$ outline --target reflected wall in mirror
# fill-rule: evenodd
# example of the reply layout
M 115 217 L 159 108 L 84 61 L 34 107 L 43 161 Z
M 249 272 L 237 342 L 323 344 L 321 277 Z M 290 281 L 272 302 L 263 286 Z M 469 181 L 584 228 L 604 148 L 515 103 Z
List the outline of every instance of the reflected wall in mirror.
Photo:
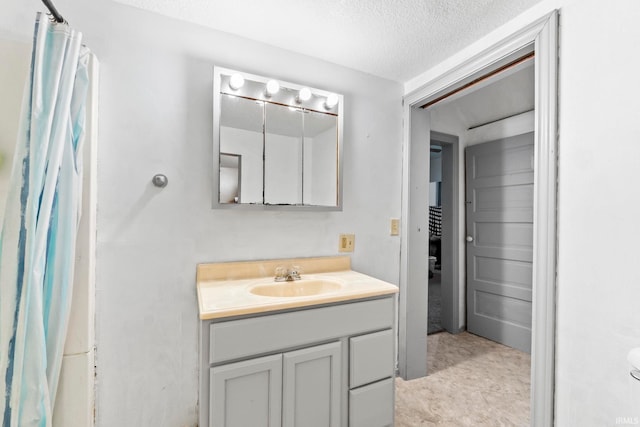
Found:
M 326 206 L 330 204 L 337 199 L 338 189 L 338 183 L 337 179 L 338 173 L 338 158 L 337 145 L 333 143 L 337 137 L 338 124 L 336 117 L 309 111 L 304 116 L 304 142 L 303 149 L 304 155 L 303 164 L 304 204 Z
M 302 172 L 303 166 L 302 162 L 303 142 L 303 110 L 269 103 L 265 107 L 265 147 L 264 170 L 265 175 L 264 186 L 264 203 L 272 205 L 297 205 L 302 204 L 303 191 L 302 186 Z
M 341 210 L 341 174 L 343 97 L 329 92 L 218 67 L 214 67 L 214 208 L 236 207 L 274 209 L 300 208 L 318 210 Z

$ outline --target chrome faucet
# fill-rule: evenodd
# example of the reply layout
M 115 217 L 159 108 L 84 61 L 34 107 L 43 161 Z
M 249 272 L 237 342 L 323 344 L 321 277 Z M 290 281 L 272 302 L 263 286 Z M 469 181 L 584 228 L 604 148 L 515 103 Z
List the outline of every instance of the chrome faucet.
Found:
M 289 269 L 285 269 L 284 267 L 280 266 L 275 269 L 275 276 L 274 280 L 277 282 L 291 281 L 300 280 L 301 278 L 299 270 L 299 267 L 295 266 L 290 267 Z

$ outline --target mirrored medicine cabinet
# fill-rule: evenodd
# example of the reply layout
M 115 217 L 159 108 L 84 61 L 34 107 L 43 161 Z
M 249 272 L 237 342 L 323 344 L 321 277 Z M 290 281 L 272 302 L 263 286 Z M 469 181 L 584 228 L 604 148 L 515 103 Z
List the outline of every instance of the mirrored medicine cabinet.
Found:
M 214 67 L 213 119 L 214 137 L 214 208 L 281 209 L 342 210 L 342 175 L 343 95 L 226 68 Z

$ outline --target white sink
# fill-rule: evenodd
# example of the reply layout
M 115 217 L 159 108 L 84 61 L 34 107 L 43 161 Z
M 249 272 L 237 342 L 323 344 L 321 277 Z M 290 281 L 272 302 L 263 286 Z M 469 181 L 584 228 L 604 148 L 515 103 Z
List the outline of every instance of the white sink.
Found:
M 256 295 L 271 297 L 296 297 L 318 295 L 334 292 L 340 290 L 343 286 L 340 282 L 323 279 L 303 279 L 298 281 L 278 282 L 257 285 L 250 288 L 249 292 Z

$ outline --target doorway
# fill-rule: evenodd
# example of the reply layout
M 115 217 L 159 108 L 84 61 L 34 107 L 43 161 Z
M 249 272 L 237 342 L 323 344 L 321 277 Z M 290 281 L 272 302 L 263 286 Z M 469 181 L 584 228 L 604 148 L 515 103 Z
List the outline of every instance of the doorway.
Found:
M 429 280 L 427 358 L 427 377 L 410 383 L 420 386 L 399 382 L 398 398 L 411 409 L 426 416 L 422 409 L 406 399 L 407 393 L 420 395 L 421 401 L 442 409 L 443 423 L 456 421 L 454 410 L 482 395 L 487 398 L 485 405 L 471 405 L 464 414 L 471 419 L 508 419 L 510 424 L 523 425 L 530 420 L 530 374 L 531 268 L 533 152 L 534 109 L 534 81 L 533 58 L 492 77 L 486 86 L 470 88 L 453 99 L 429 106 L 431 128 L 429 205 L 430 249 L 435 233 L 445 247 L 447 232 L 432 224 L 442 213 L 442 222 L 451 215 L 433 194 L 451 178 L 451 172 L 446 170 L 440 143 L 434 139 L 434 131 L 457 133 L 460 148 L 466 154 L 460 156 L 460 167 L 469 169 L 460 172 L 461 212 L 449 221 L 461 226 L 462 234 L 455 241 L 466 256 L 466 263 L 462 260 L 460 280 L 455 283 L 460 292 L 460 299 L 455 301 L 455 307 L 461 305 L 460 328 L 464 333 L 452 335 L 450 330 L 433 331 L 433 308 L 439 308 L 432 298 L 434 288 L 441 288 L 439 278 L 445 275 L 445 255 L 440 253 L 441 266 Z M 497 353 L 501 353 L 500 364 L 485 364 Z M 481 381 L 474 381 L 472 372 L 483 372 Z M 433 216 L 434 202 L 442 209 Z M 506 389 L 518 391 L 510 394 L 501 394 Z M 508 408 L 497 402 L 509 401 Z M 441 291 L 447 289 L 443 281 Z M 446 385 L 440 382 L 447 377 Z M 436 393 L 420 393 L 429 390 Z
M 431 80 L 405 97 L 405 141 L 403 161 L 403 221 L 406 225 L 403 229 L 402 244 L 399 313 L 399 373 L 405 380 L 426 376 L 426 346 L 427 312 L 424 285 L 429 279 L 425 261 L 428 244 L 428 183 L 428 172 L 419 166 L 426 164 L 429 152 L 430 112 L 420 107 L 456 92 L 531 52 L 535 52 L 535 139 L 534 216 L 536 220 L 533 239 L 533 292 L 535 296 L 533 303 L 531 391 L 531 420 L 533 425 L 551 425 L 553 420 L 555 305 L 556 213 L 557 78 L 557 12 L 543 17 Z
M 430 250 L 441 241 L 443 249 L 437 260 L 442 262 L 442 269 L 437 269 L 429 284 L 429 333 L 434 332 L 433 312 L 459 310 L 461 315 L 453 319 L 445 330 L 454 333 L 465 330 L 530 353 L 531 345 L 531 269 L 532 247 L 534 108 L 534 59 L 530 58 L 509 69 L 494 75 L 481 87 L 476 86 L 459 93 L 458 97 L 429 106 L 432 132 L 430 152 Z M 445 199 L 447 184 L 453 178 L 459 178 L 462 210 L 452 216 Z M 458 134 L 459 145 L 465 154 L 453 159 L 446 156 L 446 145 L 437 141 L 435 135 L 445 135 Z M 437 304 L 440 293 L 433 290 L 451 293 L 451 287 L 460 294 L 441 307 Z M 442 187 L 442 207 L 434 207 L 433 192 Z M 470 171 L 452 174 L 451 162 L 465 168 L 465 160 Z M 447 220 L 460 230 L 460 238 L 451 239 L 451 225 L 447 226 Z M 459 274 L 460 280 L 445 279 L 452 269 Z M 446 264 L 461 251 L 462 261 Z M 457 246 L 453 249 L 444 250 L 447 244 Z M 442 215 L 442 232 L 438 219 Z
M 459 271 L 458 267 L 459 251 L 458 239 L 459 233 L 458 221 L 459 213 L 459 172 L 458 168 L 459 146 L 458 136 L 432 130 L 430 134 L 429 221 L 429 272 L 428 295 L 428 334 L 444 331 L 454 334 L 463 331 L 459 315 L 460 303 Z

